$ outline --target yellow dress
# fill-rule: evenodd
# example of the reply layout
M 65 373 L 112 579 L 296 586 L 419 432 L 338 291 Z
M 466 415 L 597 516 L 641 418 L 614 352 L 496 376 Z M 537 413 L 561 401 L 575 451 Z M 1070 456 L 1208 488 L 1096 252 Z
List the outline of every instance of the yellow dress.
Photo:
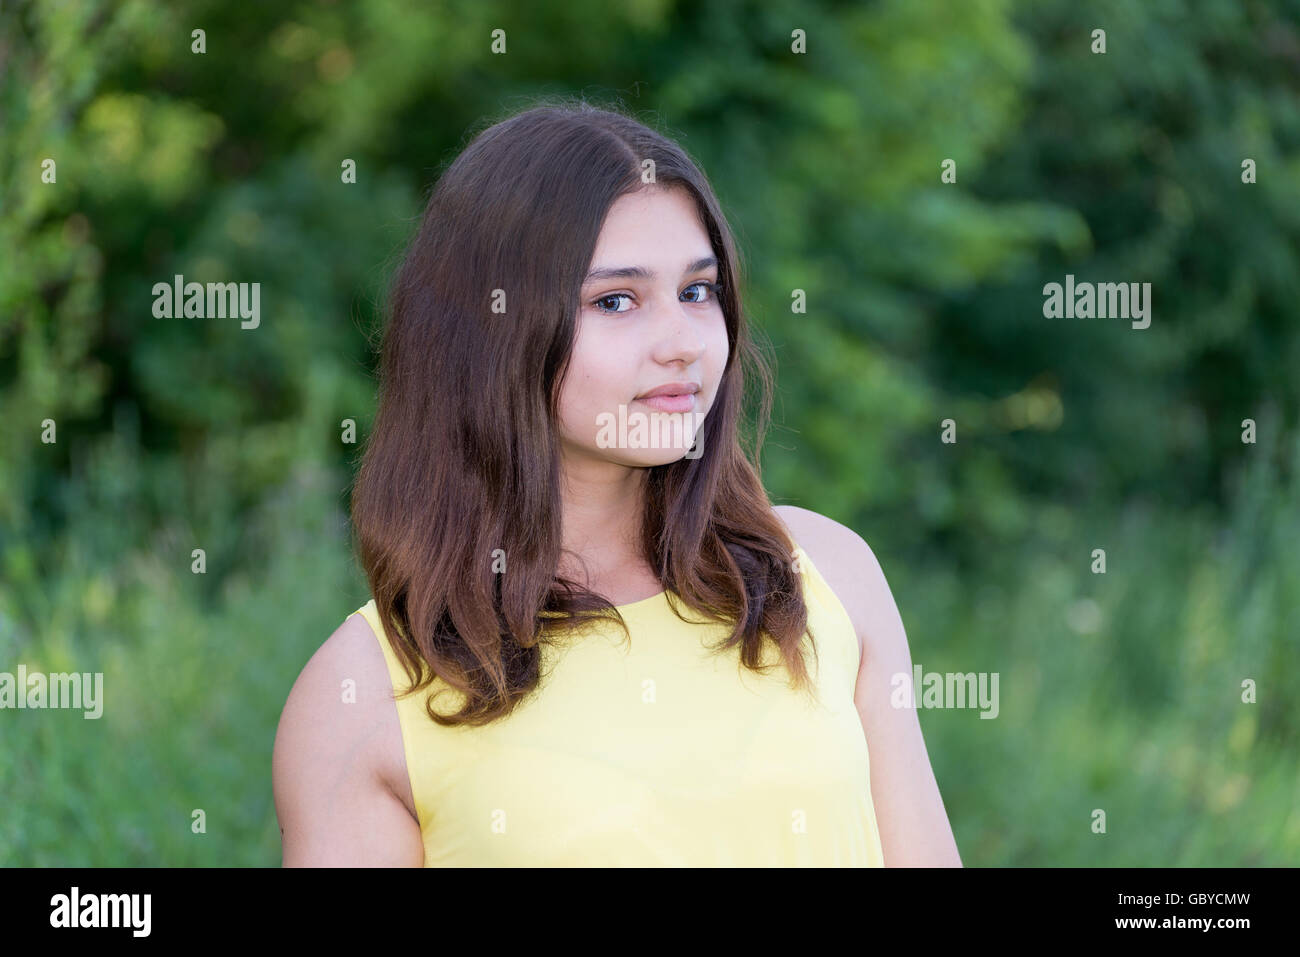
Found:
M 423 840 L 425 866 L 709 866 L 883 866 L 882 851 L 871 797 L 868 746 L 853 699 L 859 658 L 857 638 L 847 612 L 802 549 L 796 549 L 821 667 L 809 649 L 804 653 L 820 703 L 791 686 L 783 665 L 762 676 L 741 666 L 737 648 L 721 654 L 708 650 L 730 632 L 722 623 L 684 623 L 669 608 L 666 593 L 618 607 L 631 636 L 607 621 L 592 624 L 557 648 L 543 645 L 542 682 L 509 716 L 482 727 L 441 727 L 426 716 L 423 703 L 428 690 L 396 700 L 408 773 Z M 384 654 L 393 688 L 405 689 L 409 683 L 370 601 L 355 613 L 365 616 Z M 446 715 L 464 698 L 435 679 L 435 710 Z M 763 663 L 780 661 L 775 645 L 766 640 Z M 682 606 L 688 620 L 699 615 Z

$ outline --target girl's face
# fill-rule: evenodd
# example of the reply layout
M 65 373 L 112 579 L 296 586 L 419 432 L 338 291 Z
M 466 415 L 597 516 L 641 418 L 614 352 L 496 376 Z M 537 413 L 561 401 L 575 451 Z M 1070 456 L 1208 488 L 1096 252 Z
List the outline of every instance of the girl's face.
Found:
M 558 403 L 562 448 L 567 459 L 594 459 L 632 466 L 654 466 L 701 455 L 701 448 L 692 448 L 699 425 L 714 402 L 730 347 L 724 317 L 715 289 L 719 274 L 717 260 L 690 193 L 680 188 L 649 187 L 617 199 L 607 214 L 581 294 L 575 342 Z M 667 386 L 670 395 L 647 396 Z

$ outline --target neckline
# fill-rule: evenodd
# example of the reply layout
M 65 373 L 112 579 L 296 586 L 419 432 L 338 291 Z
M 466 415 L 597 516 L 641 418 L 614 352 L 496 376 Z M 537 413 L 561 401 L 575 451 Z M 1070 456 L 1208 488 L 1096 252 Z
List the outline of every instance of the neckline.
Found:
M 632 602 L 614 606 L 615 609 L 621 613 L 626 610 L 636 608 L 647 604 L 658 599 L 662 599 L 667 593 L 667 588 L 643 599 Z

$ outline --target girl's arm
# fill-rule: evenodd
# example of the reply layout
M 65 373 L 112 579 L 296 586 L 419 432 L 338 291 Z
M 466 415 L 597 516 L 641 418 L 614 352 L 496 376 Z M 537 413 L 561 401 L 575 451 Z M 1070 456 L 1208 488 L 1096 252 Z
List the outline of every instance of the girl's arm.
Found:
M 863 651 L 854 695 L 868 745 L 872 796 L 886 866 L 963 866 L 928 755 L 916 708 L 894 708 L 890 701 L 894 674 L 912 675 L 912 662 L 908 642 L 898 609 L 877 559 L 865 541 L 852 530 L 816 512 L 782 505 L 778 512 L 844 606 L 854 624 Z
M 274 801 L 282 836 L 283 866 L 332 867 L 423 866 L 423 844 L 418 823 L 392 789 L 388 774 L 384 773 L 386 754 L 402 752 L 401 732 L 385 662 L 369 626 L 361 615 L 350 616 L 309 660 L 291 690 L 277 730 L 272 759 Z M 356 702 L 343 701 L 344 680 L 354 680 Z

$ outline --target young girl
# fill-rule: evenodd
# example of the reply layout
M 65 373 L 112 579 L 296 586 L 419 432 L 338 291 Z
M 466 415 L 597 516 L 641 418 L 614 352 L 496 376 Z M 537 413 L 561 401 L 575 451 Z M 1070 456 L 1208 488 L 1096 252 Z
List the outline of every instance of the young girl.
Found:
M 272 773 L 286 865 L 539 866 L 961 865 L 914 710 L 890 707 L 891 676 L 913 672 L 906 637 L 890 591 L 870 548 L 851 530 L 810 510 L 772 506 L 755 469 L 770 401 L 770 379 L 744 321 L 738 253 L 711 186 L 680 146 L 632 118 L 583 103 L 534 107 L 482 131 L 442 175 L 393 287 L 383 343 L 378 411 L 353 494 L 353 520 L 372 599 L 345 620 L 308 662 L 289 695 L 276 738 Z M 764 389 L 752 451 L 738 441 L 747 368 Z

